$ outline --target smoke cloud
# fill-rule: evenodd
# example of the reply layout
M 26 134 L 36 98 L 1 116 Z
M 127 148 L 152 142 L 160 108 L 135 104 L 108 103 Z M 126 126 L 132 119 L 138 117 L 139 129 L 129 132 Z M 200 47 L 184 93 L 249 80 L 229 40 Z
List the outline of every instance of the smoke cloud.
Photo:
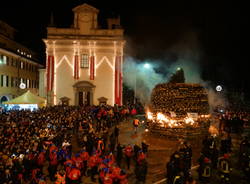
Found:
M 151 59 L 139 60 L 132 57 L 126 57 L 124 64 L 124 81 L 126 85 L 132 89 L 136 89 L 136 97 L 140 99 L 143 104 L 148 104 L 150 101 L 150 97 L 152 89 L 158 84 L 161 83 L 168 82 L 170 78 L 176 71 L 179 67 L 184 70 L 185 80 L 186 83 L 198 83 L 202 85 L 207 89 L 210 109 L 214 109 L 217 105 L 227 106 L 227 102 L 225 98 L 219 93 L 215 92 L 213 85 L 209 81 L 205 81 L 201 78 L 201 74 L 202 70 L 201 65 L 203 53 L 196 32 L 191 31 L 184 34 L 176 44 L 165 51 L 165 56 L 160 60 Z M 149 64 L 148 67 L 144 67 L 145 63 Z M 169 53 L 175 57 L 168 57 Z
M 166 79 L 164 79 L 164 75 L 157 73 L 154 68 L 157 67 L 157 61 L 147 60 L 142 61 L 136 60 L 137 59 L 131 57 L 127 57 L 126 59 L 125 57 L 124 68 L 124 81 L 127 86 L 135 91 L 135 93 L 136 97 L 140 99 L 140 101 L 144 104 L 148 104 L 150 101 L 150 95 L 152 90 L 155 86 L 156 84 L 166 82 Z

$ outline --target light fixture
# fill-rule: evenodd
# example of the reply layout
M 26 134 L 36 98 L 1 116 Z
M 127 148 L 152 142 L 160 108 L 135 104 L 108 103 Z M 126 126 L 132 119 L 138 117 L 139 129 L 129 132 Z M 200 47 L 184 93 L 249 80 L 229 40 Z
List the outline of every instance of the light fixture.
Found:
M 217 85 L 216 87 L 216 91 L 218 91 L 218 92 L 222 91 L 222 86 L 221 85 Z

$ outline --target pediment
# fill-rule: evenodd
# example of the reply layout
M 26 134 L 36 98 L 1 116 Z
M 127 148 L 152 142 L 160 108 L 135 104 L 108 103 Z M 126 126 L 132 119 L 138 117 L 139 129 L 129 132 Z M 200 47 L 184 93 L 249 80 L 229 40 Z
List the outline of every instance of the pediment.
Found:
M 106 102 L 108 99 L 104 97 L 100 97 L 99 99 L 98 97 L 98 101 L 102 102 Z
M 89 12 L 99 13 L 99 10 L 92 6 L 88 4 L 84 3 L 84 4 L 78 6 L 74 8 L 73 7 L 73 12 L 78 12 L 76 13 L 84 12 L 88 13 Z
M 80 81 L 76 83 L 72 86 L 75 88 L 95 88 L 96 86 L 91 83 L 87 81 Z

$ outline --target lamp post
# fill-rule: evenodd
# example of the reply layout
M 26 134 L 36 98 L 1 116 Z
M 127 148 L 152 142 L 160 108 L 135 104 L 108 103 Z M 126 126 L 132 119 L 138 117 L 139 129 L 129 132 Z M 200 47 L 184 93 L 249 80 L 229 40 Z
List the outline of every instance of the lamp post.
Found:
M 137 71 L 138 73 L 137 68 L 135 68 L 135 79 L 134 94 L 134 104 L 136 104 L 136 100 L 137 86 Z M 148 63 L 144 63 L 146 64 L 143 64 L 143 68 L 148 69 L 152 68 L 150 67 L 152 66 Z

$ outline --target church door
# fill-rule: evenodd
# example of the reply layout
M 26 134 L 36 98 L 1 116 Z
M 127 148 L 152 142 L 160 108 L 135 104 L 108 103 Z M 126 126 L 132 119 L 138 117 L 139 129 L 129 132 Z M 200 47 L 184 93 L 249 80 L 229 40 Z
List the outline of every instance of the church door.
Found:
M 85 97 L 86 101 L 85 101 L 87 106 L 91 105 L 90 104 L 90 92 L 89 91 L 85 93 L 87 95 Z
M 93 105 L 93 101 L 94 91 L 95 86 L 91 83 L 87 81 L 80 81 L 73 85 L 73 86 L 75 93 L 75 105 L 84 106 L 86 106 Z
M 79 93 L 79 106 L 83 106 L 84 102 L 83 104 L 84 100 L 83 102 L 84 98 L 83 94 L 84 96 L 84 94 L 81 90 Z

